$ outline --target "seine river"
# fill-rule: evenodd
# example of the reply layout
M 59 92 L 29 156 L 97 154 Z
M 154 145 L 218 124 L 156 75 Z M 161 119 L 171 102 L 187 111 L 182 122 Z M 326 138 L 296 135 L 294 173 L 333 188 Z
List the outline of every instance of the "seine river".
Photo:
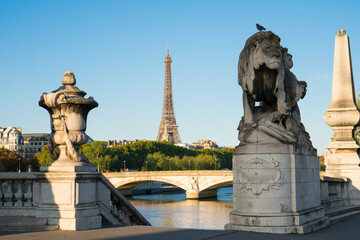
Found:
M 138 195 L 128 199 L 153 226 L 166 227 L 185 228 L 208 229 L 224 229 L 224 225 L 229 222 L 229 214 L 233 207 L 233 202 L 232 187 L 225 187 L 218 190 L 218 197 L 204 200 L 187 200 L 185 193 L 168 194 Z

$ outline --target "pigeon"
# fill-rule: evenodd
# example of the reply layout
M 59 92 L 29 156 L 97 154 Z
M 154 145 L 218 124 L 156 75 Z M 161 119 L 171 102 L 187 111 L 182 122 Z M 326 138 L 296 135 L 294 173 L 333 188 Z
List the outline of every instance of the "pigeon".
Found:
M 257 29 L 260 31 L 266 30 L 267 29 L 262 26 L 258 24 L 256 24 Z

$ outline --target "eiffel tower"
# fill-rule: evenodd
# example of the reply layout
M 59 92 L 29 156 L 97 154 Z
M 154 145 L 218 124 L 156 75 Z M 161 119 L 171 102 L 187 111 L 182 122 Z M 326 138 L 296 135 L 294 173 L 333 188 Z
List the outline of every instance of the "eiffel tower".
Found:
M 170 141 L 174 144 L 181 143 L 181 139 L 178 130 L 178 126 L 176 123 L 174 108 L 173 103 L 172 82 L 171 73 L 171 65 L 172 59 L 169 53 L 169 45 L 167 48 L 167 54 L 164 61 L 165 63 L 165 76 L 164 91 L 163 106 L 161 122 L 159 128 L 158 136 L 157 137 L 157 141 Z

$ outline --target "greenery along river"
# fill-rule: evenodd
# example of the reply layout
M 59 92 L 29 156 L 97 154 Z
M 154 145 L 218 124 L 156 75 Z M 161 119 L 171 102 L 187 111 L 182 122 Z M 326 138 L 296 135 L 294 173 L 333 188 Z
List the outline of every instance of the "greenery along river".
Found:
M 224 225 L 229 222 L 229 214 L 233 207 L 233 202 L 232 187 L 225 187 L 218 190 L 218 197 L 204 200 L 187 200 L 185 193 L 167 194 L 139 195 L 128 199 L 153 226 L 164 227 L 186 228 L 207 229 L 224 229 Z

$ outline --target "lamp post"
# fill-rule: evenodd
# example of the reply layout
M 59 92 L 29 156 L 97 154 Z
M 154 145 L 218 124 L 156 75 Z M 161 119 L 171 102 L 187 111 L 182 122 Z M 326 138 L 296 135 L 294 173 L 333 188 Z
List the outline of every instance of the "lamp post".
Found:
M 171 159 L 169 159 L 169 169 L 171 172 Z
M 146 162 L 146 172 L 147 170 L 147 160 Z
M 126 161 L 124 159 L 124 171 L 125 173 L 126 165 Z
M 189 160 L 189 172 L 190 170 L 190 158 Z
M 20 174 L 21 170 L 21 157 L 19 157 L 18 160 L 18 171 Z

